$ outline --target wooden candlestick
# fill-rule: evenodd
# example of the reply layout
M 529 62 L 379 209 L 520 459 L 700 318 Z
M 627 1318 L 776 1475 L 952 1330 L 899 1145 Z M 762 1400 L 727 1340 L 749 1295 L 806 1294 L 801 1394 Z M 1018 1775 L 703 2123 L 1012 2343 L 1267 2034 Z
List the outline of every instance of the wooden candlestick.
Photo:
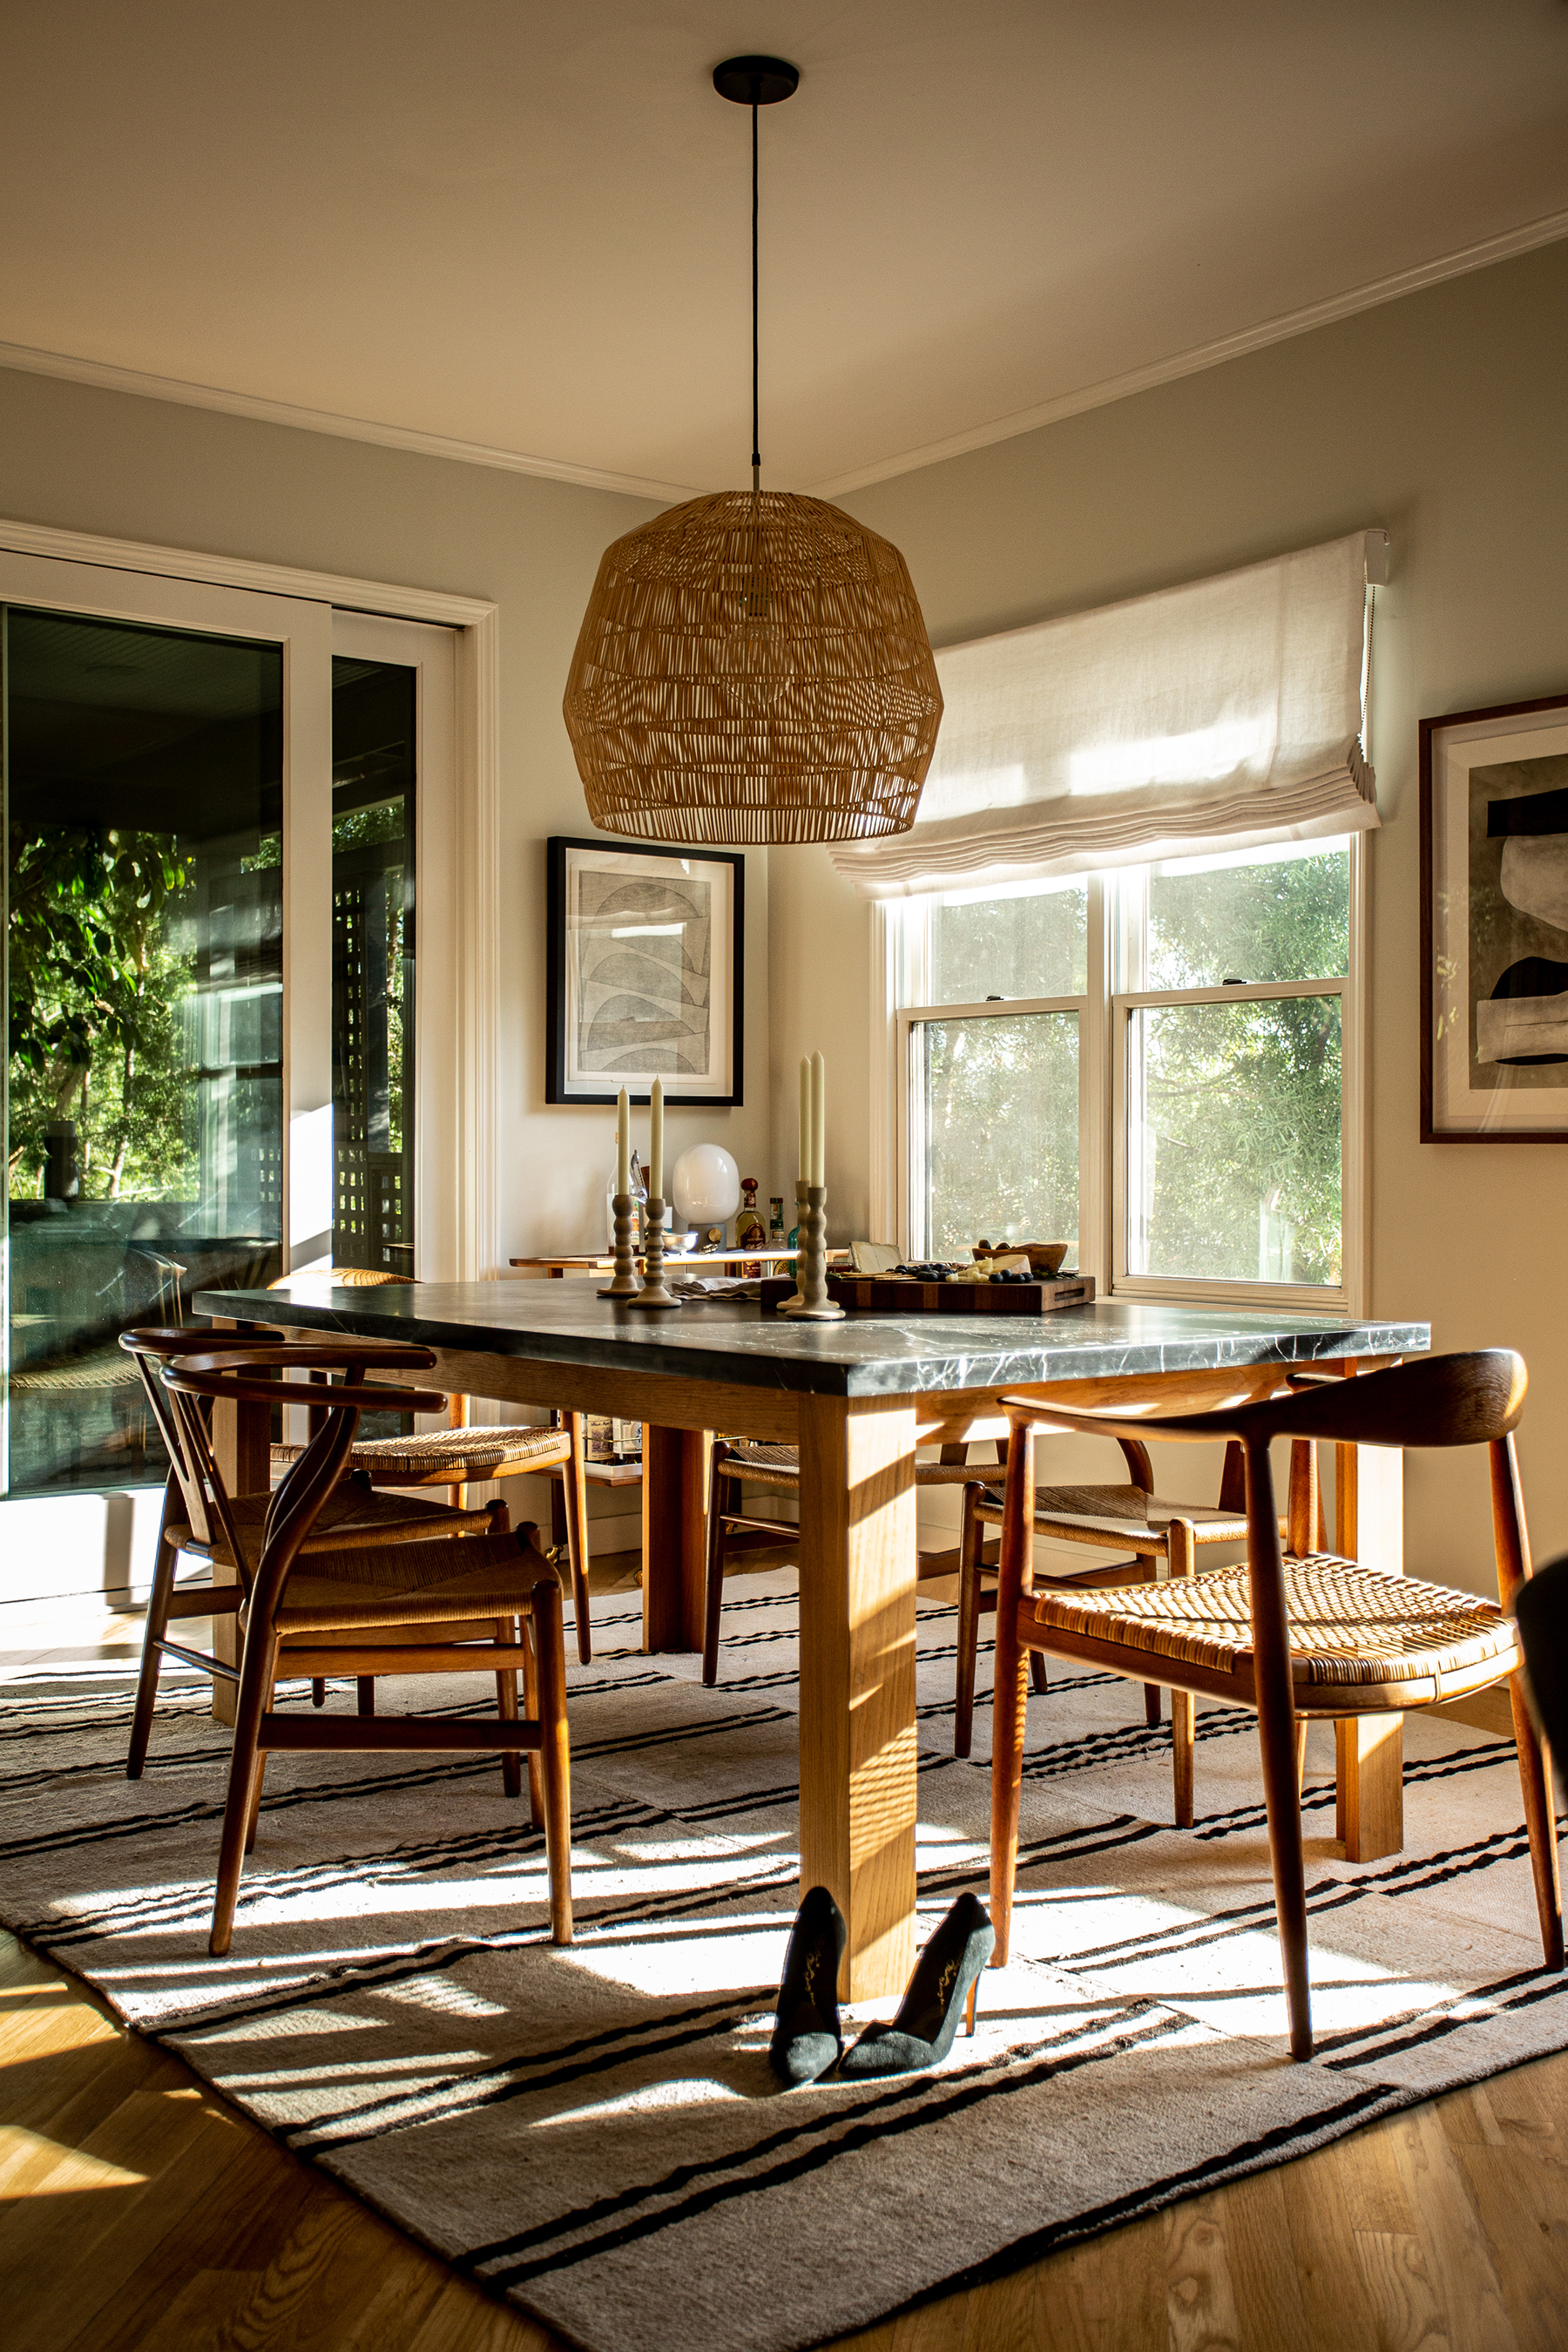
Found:
M 641 1308 L 679 1308 L 683 1302 L 668 1290 L 664 1276 L 664 1223 L 666 1204 L 660 1197 L 649 1197 L 646 1203 L 645 1252 L 645 1271 L 642 1288 L 629 1302 L 632 1307 Z
M 616 1297 L 632 1297 L 637 1294 L 638 1286 L 634 1257 L 635 1206 L 630 1192 L 617 1192 L 613 1197 L 615 1272 L 609 1284 L 599 1286 L 598 1296 Z
M 797 1262 L 801 1303 L 788 1302 L 777 1311 L 802 1319 L 826 1320 L 844 1319 L 845 1310 L 829 1298 L 826 1283 L 825 1185 L 811 1185 L 805 1188 L 807 1204 L 801 1228 L 801 1256 Z

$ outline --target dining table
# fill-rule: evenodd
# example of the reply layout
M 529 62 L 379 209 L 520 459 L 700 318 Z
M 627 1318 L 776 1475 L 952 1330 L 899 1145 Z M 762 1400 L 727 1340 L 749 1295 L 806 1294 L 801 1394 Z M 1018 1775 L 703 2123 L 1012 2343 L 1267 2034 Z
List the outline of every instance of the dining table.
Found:
M 436 1368 L 411 1380 L 510 1404 L 607 1414 L 645 1423 L 643 1635 L 650 1653 L 701 1650 L 709 1465 L 713 1433 L 798 1446 L 800 1455 L 799 1633 L 799 1836 L 802 1889 L 826 1885 L 838 1903 L 849 1931 L 841 1990 L 853 2000 L 902 1994 L 915 1957 L 917 1445 L 954 1441 L 1011 1392 L 1088 1408 L 1110 1401 L 1130 1377 L 1156 1380 L 1166 1410 L 1259 1392 L 1288 1364 L 1350 1373 L 1428 1349 L 1428 1325 L 1268 1309 L 1109 1300 L 1040 1315 L 850 1313 L 840 1322 L 792 1321 L 758 1304 L 709 1297 L 652 1318 L 583 1281 L 489 1280 L 341 1288 L 326 1275 L 299 1276 L 268 1291 L 203 1289 L 193 1305 L 217 1326 L 263 1324 L 315 1339 L 325 1333 L 416 1341 L 435 1352 Z M 1354 1859 L 1398 1848 L 1402 1748 L 1395 1717 L 1338 1727 L 1339 1831 Z M 1334 1549 L 1393 1573 L 1403 1570 L 1402 1456 L 1384 1448 L 1336 1448 Z M 222 1407 L 214 1439 L 231 1492 L 265 1490 L 268 1475 L 268 1408 Z

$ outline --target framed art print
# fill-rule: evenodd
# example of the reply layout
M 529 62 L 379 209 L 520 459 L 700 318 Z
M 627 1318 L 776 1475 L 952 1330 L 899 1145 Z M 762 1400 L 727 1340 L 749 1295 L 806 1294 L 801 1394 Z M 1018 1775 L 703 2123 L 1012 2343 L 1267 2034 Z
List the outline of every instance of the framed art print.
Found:
M 1568 1141 L 1568 692 L 1420 722 L 1422 1000 L 1421 1129 L 1423 1141 Z
M 662 1080 L 667 1103 L 739 1105 L 742 1100 L 742 978 L 744 858 L 739 854 L 555 838 L 548 841 L 547 1102 L 613 1103 L 624 1086 L 632 1100 L 647 1100 L 655 1076 Z

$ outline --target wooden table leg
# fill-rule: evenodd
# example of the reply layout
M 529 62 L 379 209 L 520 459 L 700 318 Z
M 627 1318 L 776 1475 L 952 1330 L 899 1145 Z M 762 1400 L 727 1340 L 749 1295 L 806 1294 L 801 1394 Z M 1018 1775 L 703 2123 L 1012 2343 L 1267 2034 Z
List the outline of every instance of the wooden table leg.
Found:
M 700 1652 L 703 1644 L 705 1587 L 707 1494 L 711 1449 L 711 1433 L 645 1424 L 642 1497 L 644 1652 Z
M 801 1496 L 800 1595 L 800 1829 L 803 1892 L 821 1884 L 832 1892 L 849 1926 L 840 1996 L 853 2000 L 902 1996 L 914 1959 L 916 1780 L 915 1669 L 917 1562 L 914 1478 L 915 1422 L 912 1408 L 804 1396 L 800 1401 Z
M 1343 1842 L 1346 1860 L 1366 1862 L 1400 1852 L 1403 1843 L 1403 1716 L 1383 1715 L 1336 1720 L 1337 1838 Z M 1336 1446 L 1336 1551 L 1387 1573 L 1403 1573 L 1403 1454 L 1392 1448 Z

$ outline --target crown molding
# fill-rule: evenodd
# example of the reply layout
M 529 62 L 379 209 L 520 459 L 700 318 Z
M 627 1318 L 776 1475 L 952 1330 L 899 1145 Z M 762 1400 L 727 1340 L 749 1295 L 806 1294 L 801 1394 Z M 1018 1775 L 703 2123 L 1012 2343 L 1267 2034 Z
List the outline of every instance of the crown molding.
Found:
M 391 448 L 669 503 L 696 495 L 690 487 L 637 478 L 392 424 L 342 415 L 83 358 L 0 341 L 0 367 L 85 384 L 92 387 L 237 415 L 254 421 L 351 439 Z
M 990 446 L 1199 373 L 1384 303 L 1568 237 L 1568 212 L 1564 210 L 1131 371 L 1094 383 L 941 440 L 915 447 L 811 485 L 810 495 L 829 499 Z M 697 487 L 625 475 L 409 427 L 330 412 L 0 341 L 0 367 L 423 455 L 670 503 L 700 494 Z
M 1338 295 L 1277 316 L 1238 332 L 1079 389 L 934 443 L 929 444 L 813 485 L 810 495 L 831 499 L 1005 440 L 1195 373 L 1422 289 L 1568 237 L 1568 211 L 1563 211 Z

